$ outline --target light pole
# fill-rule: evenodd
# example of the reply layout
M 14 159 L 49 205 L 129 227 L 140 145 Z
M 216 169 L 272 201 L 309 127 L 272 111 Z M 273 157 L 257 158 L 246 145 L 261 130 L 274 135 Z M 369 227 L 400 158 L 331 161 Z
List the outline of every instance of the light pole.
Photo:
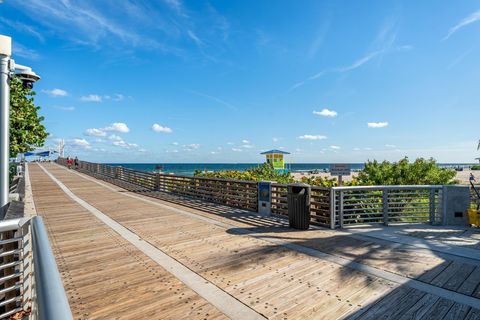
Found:
M 11 48 L 11 38 L 6 36 L 0 35 L 0 209 L 1 219 L 5 216 L 6 211 L 9 200 L 8 198 L 9 194 L 9 138 L 10 106 L 10 75 L 12 71 Z
M 10 138 L 9 134 L 10 116 L 10 80 L 13 73 L 17 68 L 16 75 L 22 82 L 25 87 L 32 88 L 34 82 L 38 81 L 41 78 L 29 67 L 19 65 L 15 65 L 14 59 L 11 59 L 11 38 L 0 34 L 0 219 L 4 218 L 9 202 L 9 161 L 10 149 L 9 142 Z

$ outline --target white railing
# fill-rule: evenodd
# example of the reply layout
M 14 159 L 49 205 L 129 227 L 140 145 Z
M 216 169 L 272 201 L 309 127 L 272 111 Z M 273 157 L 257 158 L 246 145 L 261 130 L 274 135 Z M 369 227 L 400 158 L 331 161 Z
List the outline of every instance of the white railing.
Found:
M 41 217 L 34 217 L 30 219 L 23 218 L 0 221 L 0 319 L 11 318 L 14 314 L 17 318 L 38 319 L 72 319 L 70 309 L 49 243 L 47 234 Z
M 442 218 L 443 194 L 443 186 L 439 185 L 423 185 L 419 186 L 365 186 L 343 187 L 333 187 L 330 196 L 330 203 L 335 204 L 330 206 L 330 226 L 332 229 L 351 224 L 380 223 L 387 225 L 391 223 L 400 222 L 404 223 L 419 222 L 440 223 Z

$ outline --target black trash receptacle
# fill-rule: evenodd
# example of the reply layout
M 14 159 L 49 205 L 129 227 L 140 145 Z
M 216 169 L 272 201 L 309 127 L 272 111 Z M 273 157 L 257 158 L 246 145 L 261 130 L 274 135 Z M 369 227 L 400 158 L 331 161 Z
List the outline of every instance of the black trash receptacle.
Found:
M 287 198 L 288 204 L 289 226 L 293 228 L 304 230 L 308 229 L 310 224 L 310 186 L 306 184 L 292 184 L 288 186 L 288 191 Z

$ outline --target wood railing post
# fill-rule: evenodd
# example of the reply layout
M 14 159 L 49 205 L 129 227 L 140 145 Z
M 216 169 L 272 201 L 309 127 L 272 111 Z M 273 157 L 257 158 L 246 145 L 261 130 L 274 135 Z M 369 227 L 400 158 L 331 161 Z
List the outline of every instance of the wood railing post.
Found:
M 160 191 L 160 173 L 156 173 L 155 175 L 155 179 L 154 190 L 156 191 Z
M 383 189 L 382 192 L 382 197 L 383 215 L 383 224 L 386 226 L 388 226 L 388 191 L 387 189 Z

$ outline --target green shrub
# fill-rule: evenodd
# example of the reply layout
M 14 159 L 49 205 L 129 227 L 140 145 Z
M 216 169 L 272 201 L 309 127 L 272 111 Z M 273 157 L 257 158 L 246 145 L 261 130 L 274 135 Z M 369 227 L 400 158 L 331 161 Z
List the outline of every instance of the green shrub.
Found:
M 278 183 L 291 183 L 295 181 L 290 173 L 280 173 L 274 170 L 273 165 L 265 163 L 255 168 L 252 168 L 245 171 L 231 170 L 212 172 L 205 172 L 198 170 L 195 171 L 194 176 L 200 177 L 204 177 L 217 178 L 238 180 L 257 181 L 274 181 Z
M 384 161 L 380 163 L 376 161 L 370 161 L 365 164 L 365 168 L 360 172 L 357 178 L 359 185 L 440 185 L 456 183 L 454 179 L 456 175 L 456 171 L 452 169 L 440 168 L 434 159 L 429 159 L 417 158 L 414 162 L 410 163 L 407 157 L 406 157 L 397 162 L 392 162 Z
M 471 168 L 471 170 L 480 170 L 480 164 L 475 164 L 477 165 L 473 165 Z

